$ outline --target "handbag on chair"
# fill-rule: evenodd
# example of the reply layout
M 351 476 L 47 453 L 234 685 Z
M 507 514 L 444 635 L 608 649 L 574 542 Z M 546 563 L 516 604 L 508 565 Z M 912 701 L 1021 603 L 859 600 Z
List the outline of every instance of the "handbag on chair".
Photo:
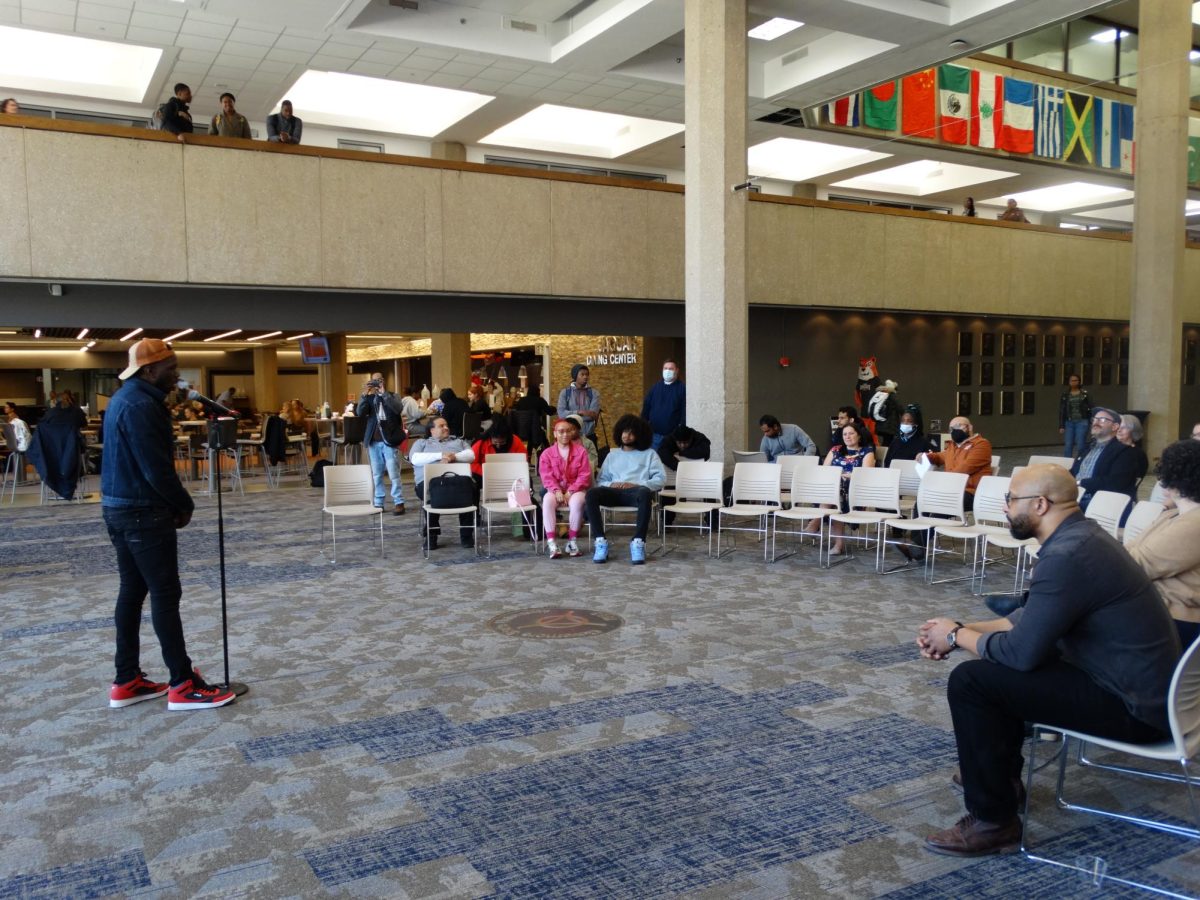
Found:
M 447 472 L 430 479 L 428 489 L 428 504 L 438 509 L 454 509 L 475 506 L 474 481 L 468 476 Z

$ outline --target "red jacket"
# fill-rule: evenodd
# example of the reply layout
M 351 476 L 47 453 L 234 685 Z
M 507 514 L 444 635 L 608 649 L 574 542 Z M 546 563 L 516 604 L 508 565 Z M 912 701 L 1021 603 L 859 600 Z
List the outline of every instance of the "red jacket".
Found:
M 511 447 L 506 451 L 498 450 L 489 438 L 482 438 L 474 443 L 472 448 L 475 455 L 471 467 L 472 472 L 481 477 L 483 473 L 483 465 L 489 455 L 502 452 L 519 453 L 526 454 L 526 445 L 514 434 L 511 439 Z
M 933 452 L 926 454 L 931 463 L 943 466 L 945 471 L 963 473 L 969 476 L 965 492 L 974 494 L 981 478 L 991 474 L 992 446 L 988 440 L 978 435 L 973 435 L 960 446 L 952 442 L 948 443 L 942 452 Z

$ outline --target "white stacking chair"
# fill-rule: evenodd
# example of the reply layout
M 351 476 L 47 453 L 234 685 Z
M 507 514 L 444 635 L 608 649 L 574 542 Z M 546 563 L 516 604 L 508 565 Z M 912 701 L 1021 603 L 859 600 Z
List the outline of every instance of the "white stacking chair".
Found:
M 678 475 L 676 469 L 672 469 L 664 465 L 665 475 L 666 476 L 663 488 L 658 491 L 658 496 L 660 503 L 660 511 L 663 499 L 675 499 L 677 495 L 675 490 Z M 680 460 L 678 464 L 683 463 Z
M 1042 732 L 1059 733 L 1063 740 L 1062 747 L 1054 751 L 1060 755 L 1055 798 L 1057 808 L 1118 820 L 1191 840 L 1200 840 L 1200 811 L 1196 796 L 1197 785 L 1191 775 L 1190 764 L 1200 748 L 1200 642 L 1194 642 L 1185 652 L 1176 667 L 1167 695 L 1169 738 L 1152 744 L 1128 743 L 1049 725 L 1033 724 L 1027 763 L 1026 797 L 1023 811 L 1021 852 L 1030 860 L 1076 871 L 1087 876 L 1094 886 L 1108 881 L 1174 897 L 1183 897 L 1159 886 L 1136 882 L 1105 870 L 1097 871 L 1095 856 L 1075 855 L 1069 862 L 1048 857 L 1033 849 L 1029 838 L 1033 776 L 1038 769 L 1036 755 Z M 1071 801 L 1064 796 L 1064 788 L 1071 740 L 1078 742 L 1077 762 L 1080 766 L 1185 785 L 1192 823 L 1186 824 L 1157 820 Z M 1088 745 L 1139 759 L 1161 763 L 1177 763 L 1181 769 L 1181 774 L 1086 759 Z M 1074 847 L 1072 853 L 1081 854 L 1081 848 Z
M 1128 495 L 1110 491 L 1097 491 L 1093 495 L 1084 514 L 1088 518 L 1098 522 L 1113 538 L 1118 538 L 1119 524 L 1122 516 L 1130 501 Z
M 991 462 L 990 475 L 994 476 L 998 475 L 1001 460 L 1001 456 L 997 454 L 991 455 Z
M 1127 547 L 1150 525 L 1155 521 L 1164 509 L 1164 504 L 1147 500 L 1138 501 L 1128 517 L 1122 535 L 1122 544 Z
M 336 523 L 339 518 L 359 518 L 378 516 L 380 544 L 380 555 L 384 556 L 383 519 L 383 509 L 374 506 L 374 483 L 370 465 L 325 466 L 324 471 L 324 499 L 321 522 L 321 548 L 324 553 L 324 527 L 326 514 L 331 518 L 333 542 L 333 556 L 331 561 L 336 565 Z
M 909 515 L 916 504 L 916 500 L 921 481 L 916 471 L 917 461 L 895 459 L 888 468 L 900 471 L 900 486 L 901 510 L 902 514 Z
M 789 508 L 778 511 L 773 518 L 771 562 L 794 554 L 794 550 L 781 557 L 776 555 L 776 546 L 779 519 L 797 522 L 818 521 L 818 564 L 822 563 L 822 557 L 828 545 L 827 518 L 840 509 L 841 469 L 835 466 L 795 466 L 789 492 L 791 503 Z
M 488 455 L 484 458 L 485 464 L 491 462 L 503 462 L 507 463 L 518 462 L 524 463 L 528 469 L 528 459 L 524 453 L 494 453 Z
M 936 551 L 932 530 L 940 526 L 965 526 L 964 493 L 968 478 L 966 473 L 935 471 L 929 471 L 922 477 L 917 500 L 918 517 L 912 518 L 887 518 L 881 524 L 883 542 L 879 550 L 877 569 L 882 575 L 904 570 L 907 566 L 898 566 L 889 570 L 883 568 L 883 555 L 888 544 L 887 537 L 890 530 L 905 531 L 905 540 L 892 543 L 912 543 L 908 539 L 912 533 L 922 531 L 926 533 L 925 577 L 929 579 L 931 558 Z
M 977 575 L 980 548 L 986 533 L 1004 535 L 1009 534 L 1004 497 L 1009 489 L 1011 478 L 999 476 L 983 476 L 977 486 L 973 503 L 972 524 L 959 526 L 949 525 L 939 525 L 934 528 L 930 551 L 927 555 L 929 562 L 929 584 L 939 584 L 971 578 L 973 588 Z M 962 576 L 938 580 L 935 575 L 938 542 L 941 537 L 963 541 L 964 556 L 969 548 L 972 552 L 972 567 L 970 576 Z
M 672 506 L 659 506 L 660 528 L 662 539 L 662 555 L 669 553 L 666 538 L 667 528 L 680 529 L 697 529 L 708 534 L 708 555 L 712 557 L 713 541 L 713 530 L 711 526 L 711 514 L 722 507 L 722 488 L 724 465 L 718 461 L 679 461 L 675 476 L 673 492 L 676 501 Z M 673 512 L 677 521 L 680 516 L 701 516 L 699 525 L 666 524 L 666 512 Z M 704 525 L 705 517 L 709 517 L 709 525 Z
M 438 508 L 431 505 L 429 498 L 429 483 L 433 478 L 449 473 L 471 478 L 470 463 L 455 463 L 428 463 L 423 468 L 423 479 L 421 517 L 421 524 L 424 534 L 422 542 L 422 553 L 427 561 L 430 557 L 430 547 L 431 529 L 428 523 L 428 515 L 435 514 L 440 516 L 470 513 L 474 518 L 471 526 L 461 526 L 456 522 L 454 528 L 468 527 L 472 529 L 474 534 L 474 551 L 477 556 L 479 551 L 478 530 L 479 507 L 473 505 L 465 507 L 447 508 Z
M 760 451 L 743 451 L 733 450 L 732 453 L 734 464 L 743 463 L 765 463 L 768 461 L 765 453 Z
M 793 473 L 796 468 L 810 466 L 817 466 L 820 461 L 817 456 L 799 455 L 785 455 L 777 458 L 776 463 L 780 469 L 781 504 L 787 505 L 790 501 L 790 493 L 793 477 Z
M 900 513 L 899 487 L 900 471 L 894 468 L 855 468 L 851 474 L 848 499 L 849 510 L 845 514 L 835 510 L 828 517 L 829 523 L 838 522 L 848 526 L 862 526 L 864 534 L 856 536 L 848 533 L 843 535 L 843 541 L 869 543 L 873 540 L 876 545 L 876 571 L 880 570 L 882 555 L 883 521 L 898 517 Z M 830 553 L 826 552 L 826 567 L 833 565 Z M 874 538 L 869 532 L 874 528 Z
M 1058 465 L 1069 470 L 1074 465 L 1074 459 L 1071 457 L 1046 455 L 1030 455 L 1027 465 L 1051 464 Z
M 522 482 L 528 489 L 530 485 L 529 466 L 523 454 L 504 454 L 518 457 L 516 461 L 498 461 L 494 458 L 503 454 L 493 454 L 486 457 L 482 467 L 483 476 L 479 508 L 484 518 L 484 527 L 487 543 L 486 556 L 491 557 L 493 517 L 499 516 L 505 523 L 510 523 L 513 514 L 520 514 L 526 528 L 533 534 L 533 549 L 536 556 L 540 551 L 540 537 L 537 532 L 536 521 L 537 504 L 531 500 L 530 504 L 515 507 L 509 506 L 508 495 L 516 481 Z
M 1156 502 L 1163 503 L 1166 498 L 1164 490 L 1160 482 L 1156 480 L 1149 497 L 1149 500 Z
M 717 557 L 721 556 L 721 536 L 724 531 L 750 531 L 762 536 L 764 562 L 768 557 L 769 546 L 768 535 L 768 525 L 770 516 L 781 508 L 779 475 L 779 468 L 772 463 L 759 462 L 755 463 L 737 463 L 734 469 L 732 493 L 732 505 L 718 507 Z M 754 527 L 725 526 L 726 519 L 743 520 L 747 519 L 756 520 Z

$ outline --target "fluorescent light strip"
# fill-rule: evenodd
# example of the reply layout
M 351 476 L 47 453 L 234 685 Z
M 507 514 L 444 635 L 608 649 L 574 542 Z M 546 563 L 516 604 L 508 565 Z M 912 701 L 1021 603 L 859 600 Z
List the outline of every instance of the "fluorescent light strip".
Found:
M 89 333 L 89 328 L 86 327 L 81 330 L 77 336 L 76 340 L 81 340 Z
M 90 349 L 90 348 L 94 347 L 97 342 L 95 340 L 89 341 L 86 347 L 86 349 Z
M 260 341 L 283 334 L 282 331 L 275 331 L 273 332 L 245 339 L 249 342 Z
M 804 25 L 804 23 L 780 17 L 776 17 L 769 20 L 747 32 L 748 37 L 766 41 L 772 41 Z
M 139 327 L 131 331 L 119 340 L 124 341 L 130 340 L 138 335 L 143 332 L 143 328 Z
M 204 339 L 204 342 L 211 342 L 223 339 L 241 333 L 243 329 L 234 329 L 234 330 Z
M 40 339 L 42 335 L 42 331 L 39 327 L 38 329 L 35 329 L 34 335 L 35 339 Z
M 164 342 L 170 342 L 193 332 L 195 328 L 189 328 L 184 330 L 163 339 Z
M 286 341 L 292 341 L 297 340 L 315 335 L 313 332 L 309 332 L 291 337 L 285 338 Z

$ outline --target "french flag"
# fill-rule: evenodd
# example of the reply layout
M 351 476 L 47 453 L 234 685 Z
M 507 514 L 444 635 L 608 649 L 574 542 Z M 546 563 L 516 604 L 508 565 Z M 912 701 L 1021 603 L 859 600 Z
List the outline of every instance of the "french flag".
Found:
M 999 148 L 1012 153 L 1031 154 L 1034 148 L 1034 84 L 1011 78 L 1005 78 L 1002 89 L 1003 101 L 1003 112 L 998 144 Z

